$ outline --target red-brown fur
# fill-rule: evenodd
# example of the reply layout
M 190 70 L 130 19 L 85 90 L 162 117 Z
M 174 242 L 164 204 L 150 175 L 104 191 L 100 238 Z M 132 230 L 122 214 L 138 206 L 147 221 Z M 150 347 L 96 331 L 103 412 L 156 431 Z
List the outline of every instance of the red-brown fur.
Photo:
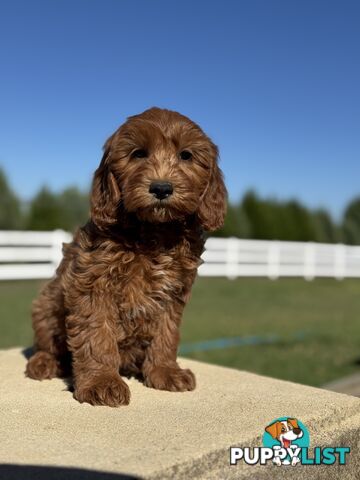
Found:
M 72 371 L 74 382 L 74 395 L 77 400 L 95 405 L 115 406 L 129 404 L 130 395 L 129 388 L 120 375 L 138 375 L 148 387 L 173 391 L 184 391 L 195 389 L 195 377 L 190 370 L 181 369 L 176 362 L 181 317 L 195 278 L 204 244 L 204 232 L 215 230 L 222 225 L 226 209 L 226 191 L 217 161 L 218 149 L 195 123 L 176 112 L 156 108 L 152 108 L 127 120 L 106 142 L 102 160 L 94 176 L 91 197 L 91 217 L 88 223 L 76 233 L 73 242 L 64 245 L 64 255 L 55 277 L 44 288 L 33 307 L 33 326 L 35 333 L 35 352 L 28 362 L 26 372 L 29 377 L 39 380 L 68 375 Z M 158 179 L 172 182 L 174 194 L 164 200 L 157 200 L 149 191 L 150 182 Z M 190 160 L 181 159 L 179 155 L 184 149 L 193 153 Z M 145 149 L 146 158 L 134 158 L 134 150 Z

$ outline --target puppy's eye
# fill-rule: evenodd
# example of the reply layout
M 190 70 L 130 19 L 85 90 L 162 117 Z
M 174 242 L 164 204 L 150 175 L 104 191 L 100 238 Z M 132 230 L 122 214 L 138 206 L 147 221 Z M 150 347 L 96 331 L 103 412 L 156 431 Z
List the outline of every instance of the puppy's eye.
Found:
M 146 150 L 144 149 L 136 149 L 131 155 L 132 158 L 143 158 L 147 157 L 148 154 Z
M 192 157 L 192 153 L 191 152 L 187 150 L 182 150 L 184 151 L 180 152 L 180 158 L 183 160 L 191 160 Z

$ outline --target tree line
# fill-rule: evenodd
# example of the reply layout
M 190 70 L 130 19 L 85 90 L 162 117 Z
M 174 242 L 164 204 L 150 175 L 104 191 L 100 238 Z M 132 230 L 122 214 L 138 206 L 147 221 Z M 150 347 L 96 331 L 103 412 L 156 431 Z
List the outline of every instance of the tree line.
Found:
M 263 199 L 253 191 L 248 191 L 239 202 L 229 204 L 224 227 L 214 234 L 223 237 L 234 236 L 240 238 L 290 240 L 291 241 L 310 241 L 330 243 L 336 243 L 340 242 L 360 245 L 360 197 L 351 201 L 346 208 L 342 218 L 339 222 L 335 222 L 325 209 L 309 209 L 297 200 L 282 201 L 274 199 Z M 84 224 L 88 218 L 89 212 L 89 194 L 74 187 L 69 187 L 58 193 L 53 192 L 45 185 L 26 205 L 21 201 L 9 184 L 4 171 L 0 169 L 0 230 L 51 230 L 59 228 L 72 232 L 80 225 Z
M 89 206 L 89 197 L 88 192 L 84 192 L 75 187 L 70 187 L 65 189 L 59 193 L 52 192 L 48 187 L 43 186 L 31 200 L 26 203 L 22 202 L 10 186 L 4 171 L 0 169 L 0 230 L 48 230 L 61 229 L 72 232 L 80 225 L 84 224 L 88 218 Z
M 282 201 L 274 199 L 262 199 L 253 191 L 249 191 L 244 196 L 241 201 L 236 204 L 230 204 L 224 226 L 216 235 L 221 236 L 234 236 L 240 238 L 246 238 L 270 240 L 274 239 L 288 241 L 309 241 L 329 243 L 335 243 L 360 244 L 360 197 L 354 199 L 348 204 L 340 221 L 336 223 L 326 209 L 309 209 L 297 200 Z

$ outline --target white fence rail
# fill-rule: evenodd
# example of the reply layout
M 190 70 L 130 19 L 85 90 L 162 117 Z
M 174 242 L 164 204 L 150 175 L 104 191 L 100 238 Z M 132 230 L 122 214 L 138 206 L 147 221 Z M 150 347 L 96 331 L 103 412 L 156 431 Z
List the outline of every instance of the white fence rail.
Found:
M 272 241 L 246 240 L 231 238 L 208 238 L 206 245 L 206 250 L 203 255 L 204 263 L 199 269 L 199 276 L 224 277 L 232 279 L 239 277 L 267 277 L 273 279 L 281 277 L 303 277 L 308 280 L 318 277 L 329 277 L 340 279 L 349 277 L 360 278 L 360 246 L 348 246 L 341 244 L 330 244 Z M 72 235 L 61 230 L 49 232 L 0 231 L 0 280 L 31 279 L 42 279 L 49 278 L 53 275 L 62 255 L 61 251 L 62 243 L 71 241 Z

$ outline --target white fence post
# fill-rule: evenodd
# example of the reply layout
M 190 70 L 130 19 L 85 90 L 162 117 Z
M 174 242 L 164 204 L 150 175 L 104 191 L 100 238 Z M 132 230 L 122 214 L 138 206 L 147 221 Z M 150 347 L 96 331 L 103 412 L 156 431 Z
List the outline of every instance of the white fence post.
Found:
M 345 278 L 346 274 L 346 249 L 345 245 L 341 244 L 338 244 L 334 246 L 334 275 L 337 280 L 341 280 Z
M 274 241 L 268 243 L 267 264 L 267 275 L 269 279 L 274 280 L 279 279 L 280 269 L 280 242 Z
M 311 242 L 309 242 L 305 244 L 304 256 L 304 278 L 308 281 L 312 281 L 315 277 L 315 244 Z
M 62 244 L 71 240 L 71 235 L 66 232 L 62 230 L 58 229 L 52 232 L 52 263 L 54 267 L 54 271 L 56 269 L 61 261 L 62 257 Z
M 226 273 L 227 278 L 233 280 L 237 278 L 238 274 L 238 262 L 239 254 L 238 256 L 239 246 L 239 241 L 236 237 L 231 237 L 227 239 L 226 260 L 226 269 L 227 275 Z

